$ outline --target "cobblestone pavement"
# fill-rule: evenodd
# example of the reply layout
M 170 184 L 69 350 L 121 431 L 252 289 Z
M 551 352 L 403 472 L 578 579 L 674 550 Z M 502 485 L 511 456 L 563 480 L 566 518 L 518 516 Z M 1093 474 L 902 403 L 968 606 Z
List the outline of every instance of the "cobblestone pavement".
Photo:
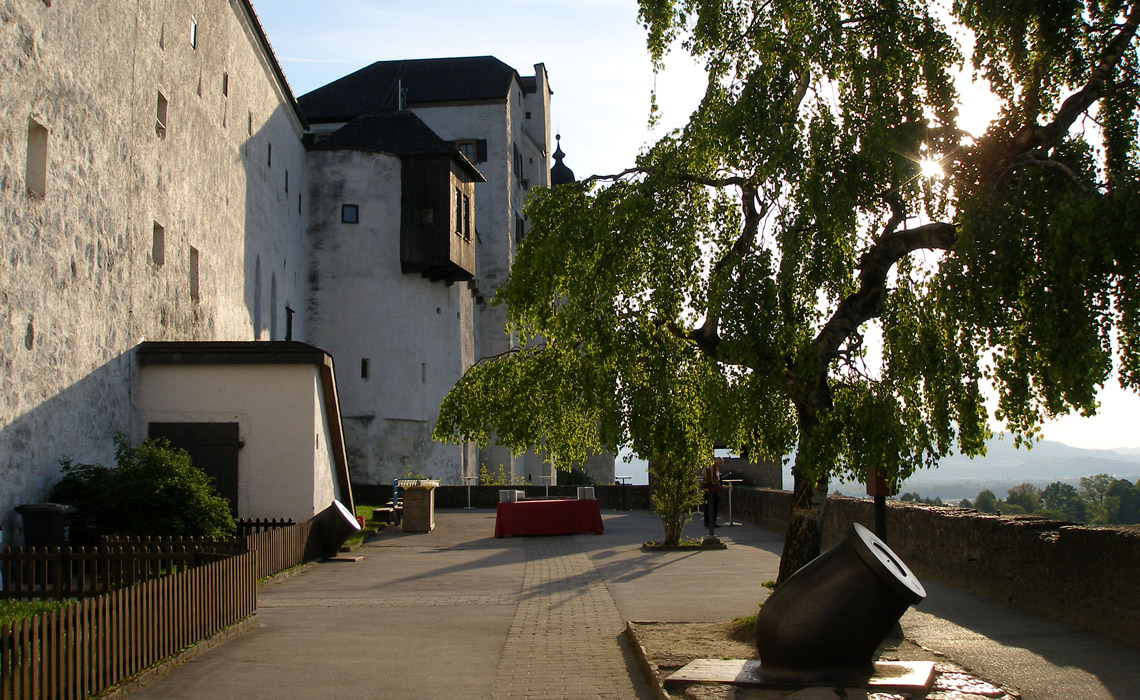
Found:
M 622 634 L 623 622 L 609 590 L 589 559 L 571 537 L 536 537 L 526 539 L 526 562 L 519 602 L 501 657 L 492 694 L 492 698 L 609 698 L 620 699 L 644 697 L 645 687 L 635 688 L 627 662 Z
M 623 699 L 650 700 L 653 696 L 622 633 L 625 624 L 604 575 L 605 563 L 645 539 L 644 524 L 657 527 L 652 519 L 639 519 L 640 526 L 623 525 L 624 515 L 607 514 L 607 535 L 494 538 L 494 511 L 438 512 L 436 531 L 423 534 L 387 532 L 362 546 L 358 563 L 319 563 L 288 579 L 258 589 L 258 627 L 128 691 L 131 700 L 215 700 L 238 697 L 249 700 L 322 697 L 407 700 L 447 698 Z M 614 588 L 628 595 L 620 582 Z

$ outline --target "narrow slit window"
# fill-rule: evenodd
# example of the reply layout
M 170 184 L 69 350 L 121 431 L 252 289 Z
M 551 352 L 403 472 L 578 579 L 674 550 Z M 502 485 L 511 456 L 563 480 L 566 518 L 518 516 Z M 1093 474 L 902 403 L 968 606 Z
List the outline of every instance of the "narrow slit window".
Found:
M 168 99 L 159 91 L 157 95 L 156 122 L 155 126 L 156 134 L 161 138 L 165 138 L 167 129 L 168 109 Z
M 190 251 L 189 270 L 190 296 L 193 301 L 200 301 L 199 272 L 199 251 L 195 248 L 191 246 Z
M 267 147 L 267 167 L 272 167 L 272 144 L 268 142 Z
M 26 169 L 26 186 L 29 192 L 42 197 L 46 194 L 47 160 L 47 149 L 48 133 L 46 128 L 34 120 L 29 120 Z
M 229 89 L 229 81 L 228 72 L 223 72 L 222 83 L 222 95 L 228 97 Z
M 284 190 L 287 194 L 289 190 L 289 174 L 288 170 L 285 170 L 284 177 Z
M 464 208 L 464 217 L 463 234 L 465 239 L 470 240 L 471 236 L 471 205 L 470 198 L 466 194 L 463 198 Z
M 248 115 L 247 130 L 247 134 L 252 136 L 252 112 L 249 112 Z
M 165 252 L 165 230 L 163 226 L 157 222 L 154 222 L 153 226 L 151 256 L 151 261 L 157 266 L 161 266 L 164 264 Z
M 299 216 L 302 212 L 302 196 L 299 192 L 298 195 L 297 202 L 297 212 Z
M 192 48 L 196 49 L 197 33 L 197 24 L 195 20 L 191 18 L 189 26 L 189 38 L 190 44 Z
M 455 233 L 462 236 L 463 209 L 462 208 L 462 194 L 460 190 L 456 188 L 455 193 Z
M 342 204 L 341 219 L 342 223 L 353 224 L 359 224 L 359 207 L 355 204 Z
M 360 368 L 360 375 L 362 379 L 369 379 L 369 358 L 362 358 Z

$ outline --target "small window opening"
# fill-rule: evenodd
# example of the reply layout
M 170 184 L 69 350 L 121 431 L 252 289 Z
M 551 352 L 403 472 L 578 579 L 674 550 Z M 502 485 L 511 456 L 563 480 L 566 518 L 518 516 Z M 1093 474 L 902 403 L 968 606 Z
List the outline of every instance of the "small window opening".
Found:
M 195 247 L 190 247 L 190 258 L 189 262 L 190 266 L 189 274 L 190 290 L 190 296 L 193 301 L 200 301 L 199 274 L 199 252 Z
M 249 112 L 248 114 L 247 131 L 248 135 L 252 135 L 252 112 Z
M 155 127 L 157 135 L 161 138 L 165 138 L 167 129 L 168 107 L 168 99 L 159 91 L 157 97 L 156 122 Z
M 47 158 L 47 147 L 48 133 L 46 128 L 30 118 L 28 125 L 28 136 L 26 170 L 26 186 L 29 192 L 42 197 L 46 194 Z
M 525 114 L 525 119 L 529 120 L 532 118 L 531 113 L 530 111 L 526 111 Z
M 297 213 L 300 215 L 302 212 L 302 196 L 299 192 L 298 194 L 297 203 Z
M 151 257 L 152 262 L 157 266 L 161 266 L 164 264 L 165 252 L 165 230 L 163 226 L 157 222 L 154 222 L 153 227 Z
M 191 18 L 190 23 L 190 27 L 189 38 L 191 47 L 196 49 L 197 31 L 197 24 L 195 20 Z
M 359 207 L 355 204 L 342 204 L 341 219 L 342 223 L 355 224 L 359 223 Z
M 267 147 L 267 167 L 272 167 L 272 144 L 268 142 Z
M 284 190 L 287 194 L 289 190 L 289 173 L 286 169 L 284 176 Z
M 228 72 L 223 72 L 222 85 L 222 95 L 228 97 L 229 88 L 229 84 Z
M 369 358 L 362 358 L 360 368 L 360 375 L 362 379 L 369 379 Z

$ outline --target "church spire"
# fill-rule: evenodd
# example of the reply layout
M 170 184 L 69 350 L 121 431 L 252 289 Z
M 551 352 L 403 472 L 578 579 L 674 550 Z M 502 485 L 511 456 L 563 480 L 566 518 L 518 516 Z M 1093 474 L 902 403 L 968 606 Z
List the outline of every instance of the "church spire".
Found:
M 563 159 L 565 155 L 560 146 L 560 134 L 556 134 L 556 151 L 552 154 L 555 162 L 550 171 L 550 181 L 552 186 L 575 182 L 576 178 L 572 170 L 563 163 Z

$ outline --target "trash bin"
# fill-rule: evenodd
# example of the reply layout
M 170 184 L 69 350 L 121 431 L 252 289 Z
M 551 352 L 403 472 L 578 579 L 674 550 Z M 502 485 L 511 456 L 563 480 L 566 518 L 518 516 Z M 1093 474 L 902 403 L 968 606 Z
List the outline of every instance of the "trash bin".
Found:
M 71 545 L 70 523 L 78 512 L 77 508 L 68 505 L 53 503 L 22 504 L 15 509 L 22 518 L 24 529 L 24 541 L 26 547 L 66 547 Z

